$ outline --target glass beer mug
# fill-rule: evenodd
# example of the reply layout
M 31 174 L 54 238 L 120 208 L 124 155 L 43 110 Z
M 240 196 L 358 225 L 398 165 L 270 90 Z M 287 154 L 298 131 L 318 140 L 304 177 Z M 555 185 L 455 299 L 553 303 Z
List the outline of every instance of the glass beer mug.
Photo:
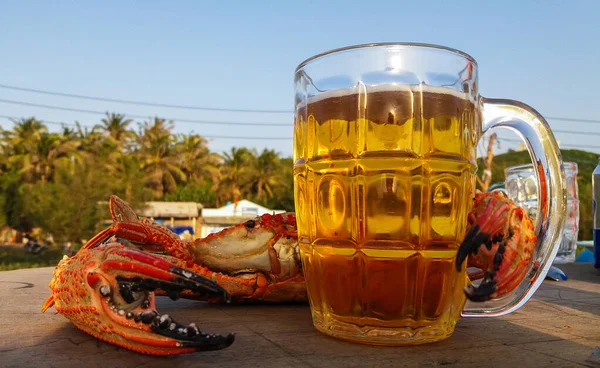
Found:
M 294 170 L 295 205 L 301 254 L 314 327 L 328 335 L 352 341 L 384 345 L 418 344 L 442 340 L 452 335 L 460 316 L 499 316 L 516 310 L 530 298 L 543 280 L 557 252 L 564 221 L 566 193 L 558 146 L 547 123 L 536 111 L 520 102 L 485 98 L 479 95 L 478 68 L 475 60 L 463 52 L 435 45 L 388 43 L 353 46 L 323 53 L 300 63 L 295 73 Z M 476 175 L 476 145 L 484 132 L 497 127 L 513 129 L 525 140 L 534 163 L 539 187 L 542 191 L 535 230 L 538 239 L 527 276 L 513 292 L 491 301 L 479 303 L 467 302 L 463 289 L 470 283 L 465 266 L 458 273 L 454 264 L 459 247 L 466 234 L 467 216 L 473 205 Z

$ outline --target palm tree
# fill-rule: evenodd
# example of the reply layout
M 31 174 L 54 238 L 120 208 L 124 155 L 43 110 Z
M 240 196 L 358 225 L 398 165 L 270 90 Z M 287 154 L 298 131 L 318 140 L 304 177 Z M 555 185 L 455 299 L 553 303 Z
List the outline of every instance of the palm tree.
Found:
M 63 129 L 61 134 L 65 140 L 76 140 L 78 139 L 77 130 L 63 125 Z
M 135 154 L 122 154 L 115 157 L 115 160 L 109 165 L 105 165 L 108 174 L 111 179 L 112 187 L 111 189 L 113 193 L 118 195 L 131 205 L 135 207 L 141 202 L 151 199 L 153 194 L 151 190 L 145 186 L 145 178 L 142 166 L 142 156 Z
M 5 148 L 10 155 L 7 161 L 9 167 L 18 171 L 22 175 L 25 182 L 30 183 L 40 181 L 45 182 L 51 179 L 54 171 L 58 165 L 66 164 L 73 158 L 77 158 L 76 150 L 79 144 L 77 141 L 68 140 L 64 139 L 62 135 L 55 133 L 48 133 L 45 125 L 34 118 L 30 118 L 19 121 L 15 121 L 15 125 L 12 131 L 5 132 L 4 136 Z
M 128 129 L 129 124 L 133 123 L 131 119 L 126 119 L 125 115 L 113 113 L 106 113 L 106 117 L 101 120 L 102 124 L 94 126 L 105 133 L 116 145 L 121 147 L 125 144 L 127 139 L 132 138 L 132 131 Z
M 252 185 L 256 193 L 256 200 L 261 201 L 268 200 L 273 197 L 275 188 L 281 180 L 281 166 L 279 154 L 275 150 L 264 149 L 254 162 L 254 169 L 252 173 L 253 179 L 252 178 L 253 185 Z
M 218 201 L 226 201 L 232 199 L 236 199 L 242 196 L 247 196 L 250 192 L 251 184 L 250 180 L 252 173 L 252 169 L 255 156 L 252 151 L 245 148 L 240 148 L 232 147 L 230 152 L 223 152 L 224 160 L 221 169 L 221 177 L 220 179 Z
M 274 188 L 274 195 L 268 202 L 268 206 L 271 208 L 283 209 L 287 211 L 294 212 L 295 208 L 294 203 L 294 193 L 293 170 L 293 158 L 289 157 L 280 158 L 279 163 L 279 175 L 277 184 Z
M 30 193 L 32 188 L 38 183 L 43 185 L 53 177 L 57 169 L 69 162 L 76 149 L 76 142 L 65 142 L 61 135 L 56 133 L 48 133 L 45 124 L 33 118 L 14 121 L 15 125 L 11 131 L 3 131 L 2 138 L 2 146 L 3 154 L 6 154 L 5 169 L 10 172 L 3 174 L 1 187 L 4 198 L 2 208 L 6 224 L 18 231 L 16 239 L 20 239 L 23 233 L 38 225 L 29 205 L 30 201 L 25 193 Z
M 41 134 L 47 131 L 47 127 L 41 122 L 32 117 L 27 119 L 22 119 L 19 121 L 12 121 L 15 125 L 11 131 L 3 131 L 3 140 L 5 144 L 9 149 L 9 153 L 13 155 L 16 154 L 23 154 L 32 151 L 41 138 Z
M 28 177 L 32 178 L 36 181 L 47 182 L 51 180 L 57 168 L 62 167 L 68 167 L 73 165 L 76 161 L 81 162 L 81 158 L 77 151 L 81 142 L 77 140 L 71 140 L 67 139 L 62 135 L 54 133 L 42 133 L 41 138 L 33 153 L 29 162 L 23 166 L 22 170 Z
M 91 129 L 82 127 L 78 122 L 76 122 L 77 128 L 75 132 L 75 139 L 79 140 L 81 144 L 79 149 L 87 156 L 91 159 L 97 159 L 106 156 L 112 148 L 107 139 L 96 125 Z
M 176 140 L 175 136 L 170 133 L 173 127 L 173 122 L 167 122 L 163 119 L 155 118 L 152 123 L 148 122 L 144 123 L 141 134 L 137 136 L 138 141 L 137 144 L 142 160 L 142 168 L 146 175 L 146 183 L 153 189 L 155 197 L 158 199 L 162 198 L 164 194 L 176 190 L 178 183 L 186 182 L 186 176 L 184 172 L 180 167 L 181 161 L 174 148 Z
M 181 167 L 187 177 L 189 183 L 202 185 L 208 181 L 212 182 L 214 190 L 218 184 L 219 174 L 219 166 L 222 162 L 222 158 L 218 153 L 210 152 L 208 146 L 208 142 L 204 137 L 194 134 L 189 135 L 181 135 L 176 145 L 176 150 L 181 162 Z

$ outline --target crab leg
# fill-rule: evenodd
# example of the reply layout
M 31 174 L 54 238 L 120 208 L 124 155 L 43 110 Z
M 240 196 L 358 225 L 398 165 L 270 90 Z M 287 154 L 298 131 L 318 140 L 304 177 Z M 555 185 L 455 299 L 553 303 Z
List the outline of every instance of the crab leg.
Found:
M 213 294 L 221 294 L 226 301 L 230 301 L 227 293 L 221 286 L 201 276 L 183 268 L 177 267 L 166 261 L 156 256 L 147 253 L 143 253 L 137 250 L 127 248 L 114 250 L 113 254 L 127 259 L 126 261 L 122 260 L 112 260 L 103 262 L 101 268 L 105 272 L 123 271 L 146 275 L 155 280 L 164 289 L 169 289 L 186 287 L 195 291 L 199 290 L 203 292 L 207 291 Z M 127 278 L 123 276 L 116 276 L 121 281 L 127 281 Z M 88 274 L 88 283 L 92 276 Z M 95 286 L 90 283 L 93 288 Z
M 184 242 L 174 233 L 165 227 L 161 226 L 154 222 L 147 219 L 140 219 L 128 204 L 116 196 L 112 195 L 109 200 L 109 208 L 113 222 L 111 226 L 97 234 L 84 245 L 81 249 L 90 249 L 96 247 L 104 242 L 114 235 L 141 247 L 145 250 L 153 252 L 162 252 L 166 251 L 172 255 L 182 259 L 191 260 L 191 256 L 187 250 Z

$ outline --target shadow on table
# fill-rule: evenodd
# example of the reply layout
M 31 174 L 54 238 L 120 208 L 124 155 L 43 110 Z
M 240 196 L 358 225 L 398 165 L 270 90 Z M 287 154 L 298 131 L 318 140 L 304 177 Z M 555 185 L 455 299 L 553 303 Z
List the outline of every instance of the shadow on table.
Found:
M 541 300 L 547 303 L 551 303 L 560 307 L 565 307 L 577 310 L 584 313 L 592 314 L 596 316 L 600 316 L 600 275 L 597 275 L 595 270 L 588 272 L 590 278 L 585 281 L 577 280 L 570 280 L 558 282 L 545 281 L 542 287 L 534 295 L 533 299 Z
M 520 325 L 513 321 L 498 319 L 462 319 L 458 324 L 454 336 L 442 342 L 414 347 L 380 347 L 350 343 L 325 336 L 313 329 L 308 306 L 291 305 L 273 306 L 209 306 L 203 303 L 161 301 L 158 306 L 161 313 L 168 313 L 183 323 L 195 321 L 201 329 L 211 332 L 237 332 L 236 342 L 225 350 L 197 353 L 173 357 L 155 357 L 143 355 L 102 342 L 80 331 L 67 321 L 53 321 L 51 331 L 39 331 L 40 338 L 31 340 L 31 345 L 19 347 L 13 342 L 0 348 L 0 365 L 7 366 L 107 367 L 190 367 L 244 367 L 248 366 L 281 367 L 420 366 L 433 366 L 442 365 L 466 367 L 475 366 L 576 366 L 583 364 L 592 351 L 594 344 L 600 345 L 600 341 L 570 340 L 576 338 L 550 326 L 547 331 Z
M 553 304 L 560 307 L 565 307 L 569 308 L 574 309 L 580 312 L 592 314 L 600 318 L 600 293 L 594 293 L 586 292 L 586 294 L 595 295 L 597 299 L 593 300 L 581 300 L 559 299 L 545 299 L 543 302 Z

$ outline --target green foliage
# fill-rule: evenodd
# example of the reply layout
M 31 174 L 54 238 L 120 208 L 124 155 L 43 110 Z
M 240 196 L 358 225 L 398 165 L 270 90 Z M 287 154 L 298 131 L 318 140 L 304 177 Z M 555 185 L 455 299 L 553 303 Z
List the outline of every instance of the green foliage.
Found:
M 293 166 L 293 162 L 292 158 L 281 158 L 279 164 L 279 179 L 273 189 L 273 194 L 271 197 L 264 201 L 256 199 L 256 202 L 269 208 L 285 210 L 289 212 L 295 212 L 294 199 Z
M 49 247 L 43 254 L 34 254 L 26 253 L 22 247 L 10 246 L 4 246 L 0 245 L 0 271 L 14 270 L 17 269 L 41 267 L 56 266 L 63 256 L 61 250 L 57 247 Z
M 14 170 L 2 173 L 0 176 L 0 188 L 3 194 L 2 213 L 4 217 L 6 225 L 20 232 L 30 232 L 35 225 L 31 212 L 27 208 L 26 203 L 27 184 L 23 183 L 21 179 L 21 175 Z
M 163 199 L 165 201 L 196 202 L 201 203 L 207 207 L 211 207 L 215 206 L 216 202 L 216 194 L 211 188 L 212 184 L 208 183 L 203 185 L 189 184 L 183 187 L 178 187 L 176 191 L 171 193 L 166 194 Z
M 139 124 L 136 132 L 131 127 L 133 122 L 118 114 L 109 114 L 91 129 L 83 129 L 78 123 L 75 129 L 64 128 L 61 133 L 49 133 L 44 123 L 33 118 L 18 120 L 12 130 L 0 130 L 0 226 L 6 225 L 23 233 L 38 229 L 50 234 L 58 242 L 78 242 L 90 238 L 109 217 L 107 202 L 110 195 L 114 194 L 125 200 L 135 209 L 139 209 L 143 203 L 151 200 L 200 202 L 204 207 L 219 206 L 236 198 L 253 200 L 268 207 L 293 211 L 293 191 L 292 162 L 290 158 L 282 158 L 279 153 L 266 149 L 259 153 L 244 147 L 234 148 L 222 154 L 209 151 L 207 139 L 197 134 L 177 135 L 172 133 L 173 123 L 157 118 Z
M 6 226 L 7 226 L 7 221 L 6 214 L 3 212 L 5 211 L 0 211 L 0 229 Z M 5 207 L 6 199 L 5 195 L 4 193 L 0 193 L 0 209 L 2 209 Z
M 107 214 L 97 203 L 107 200 L 111 193 L 111 189 L 108 179 L 96 162 L 90 162 L 76 167 L 72 170 L 59 170 L 56 174 L 55 182 L 47 183 L 40 182 L 33 185 L 30 190 L 27 202 L 28 207 L 33 215 L 34 222 L 46 232 L 51 233 L 57 242 L 77 242 L 91 237 L 98 231 L 97 227 L 103 218 L 107 218 Z
M 578 150 L 566 149 L 560 151 L 564 162 L 576 162 L 578 166 L 578 172 L 577 179 L 579 192 L 580 210 L 579 232 L 578 237 L 579 240 L 589 240 L 593 239 L 592 228 L 592 191 L 591 180 L 593 171 L 600 160 L 600 155 L 595 153 Z M 504 181 L 505 176 L 504 170 L 511 166 L 531 163 L 531 159 L 527 151 L 512 151 L 494 157 L 492 168 L 492 183 Z M 478 160 L 479 168 L 484 167 L 482 160 Z

